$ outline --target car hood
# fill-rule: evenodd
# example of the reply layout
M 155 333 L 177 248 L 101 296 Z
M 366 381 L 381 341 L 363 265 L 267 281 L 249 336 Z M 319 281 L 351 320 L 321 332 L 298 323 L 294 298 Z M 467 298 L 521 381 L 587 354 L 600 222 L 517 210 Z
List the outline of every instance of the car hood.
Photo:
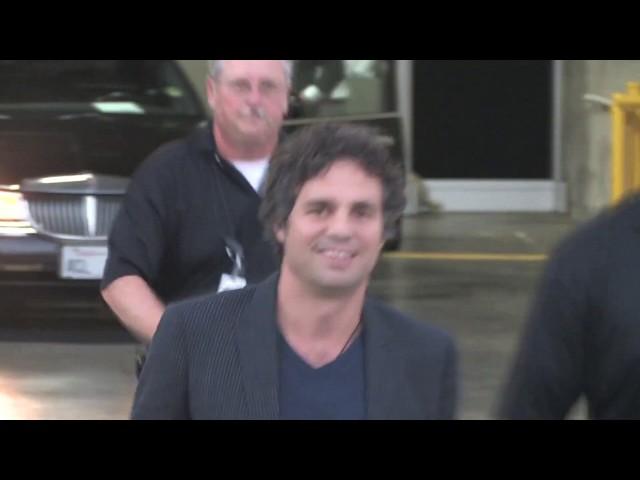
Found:
M 196 117 L 160 117 L 128 115 L 74 114 L 31 113 L 7 114 L 1 111 L 0 120 L 0 185 L 20 184 L 24 191 L 44 191 L 63 190 L 70 193 L 78 190 L 92 192 L 100 188 L 107 192 L 119 191 L 144 158 L 162 144 L 183 136 L 206 120 Z

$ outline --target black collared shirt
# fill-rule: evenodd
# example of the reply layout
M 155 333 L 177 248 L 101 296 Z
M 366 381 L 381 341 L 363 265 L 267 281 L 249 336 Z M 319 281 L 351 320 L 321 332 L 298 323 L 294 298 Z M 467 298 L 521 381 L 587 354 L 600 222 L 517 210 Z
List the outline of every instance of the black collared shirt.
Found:
M 255 283 L 265 278 L 277 268 L 278 264 L 274 249 L 264 238 L 263 229 L 258 219 L 258 210 L 261 198 L 237 169 L 217 154 L 211 123 L 186 138 L 161 147 L 146 159 L 133 176 L 122 207 L 112 229 L 109 239 L 109 254 L 102 282 L 103 289 L 117 278 L 128 275 L 137 275 L 143 278 L 165 303 L 216 291 L 223 273 L 231 273 L 233 266 L 225 249 L 224 237 L 229 236 L 238 241 L 244 249 L 246 275 L 248 283 Z

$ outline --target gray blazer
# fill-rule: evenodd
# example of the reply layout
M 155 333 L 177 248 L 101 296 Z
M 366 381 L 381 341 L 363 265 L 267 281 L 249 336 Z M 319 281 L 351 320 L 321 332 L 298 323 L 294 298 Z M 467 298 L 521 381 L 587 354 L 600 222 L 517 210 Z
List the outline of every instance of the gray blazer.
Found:
M 136 392 L 131 417 L 135 419 L 277 419 L 279 415 L 278 386 L 276 295 L 278 278 L 277 273 L 258 285 L 175 304 L 168 308 L 154 337 Z M 368 297 L 363 309 L 367 407 L 367 419 L 450 419 L 454 417 L 457 401 L 457 357 L 453 341 L 447 334 L 435 328 L 416 322 L 399 312 Z

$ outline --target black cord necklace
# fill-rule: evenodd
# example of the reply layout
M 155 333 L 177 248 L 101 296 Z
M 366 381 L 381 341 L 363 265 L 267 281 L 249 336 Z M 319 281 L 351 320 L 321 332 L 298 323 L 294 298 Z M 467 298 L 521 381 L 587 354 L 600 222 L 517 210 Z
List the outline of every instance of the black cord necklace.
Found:
M 362 318 L 361 318 L 356 325 L 354 329 L 348 338 L 346 342 L 338 355 L 339 356 L 343 354 L 347 349 L 352 341 L 356 336 L 359 330 L 362 323 Z

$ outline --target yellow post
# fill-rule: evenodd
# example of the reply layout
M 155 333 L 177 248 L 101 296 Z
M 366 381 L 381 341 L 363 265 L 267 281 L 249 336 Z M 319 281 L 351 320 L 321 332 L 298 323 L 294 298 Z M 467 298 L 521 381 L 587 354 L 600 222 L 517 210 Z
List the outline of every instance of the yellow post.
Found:
M 634 166 L 634 181 L 635 179 L 634 189 L 640 188 L 640 118 L 637 110 L 630 113 L 632 116 L 630 119 L 630 150 L 629 155 Z
M 629 82 L 627 85 L 629 101 L 630 105 L 627 113 L 628 117 L 629 135 L 629 139 L 628 160 L 631 164 L 633 169 L 633 190 L 640 188 L 640 123 L 639 110 L 638 110 L 640 98 L 640 83 L 636 82 Z
M 614 101 L 612 107 L 612 147 L 611 198 L 613 203 L 617 203 L 623 195 L 624 191 L 624 155 L 625 137 L 624 133 L 625 128 L 624 113 L 620 103 L 621 94 L 613 94 Z
M 612 117 L 612 158 L 611 199 L 613 203 L 617 203 L 628 193 L 640 189 L 640 82 L 628 82 L 626 94 L 613 94 Z

